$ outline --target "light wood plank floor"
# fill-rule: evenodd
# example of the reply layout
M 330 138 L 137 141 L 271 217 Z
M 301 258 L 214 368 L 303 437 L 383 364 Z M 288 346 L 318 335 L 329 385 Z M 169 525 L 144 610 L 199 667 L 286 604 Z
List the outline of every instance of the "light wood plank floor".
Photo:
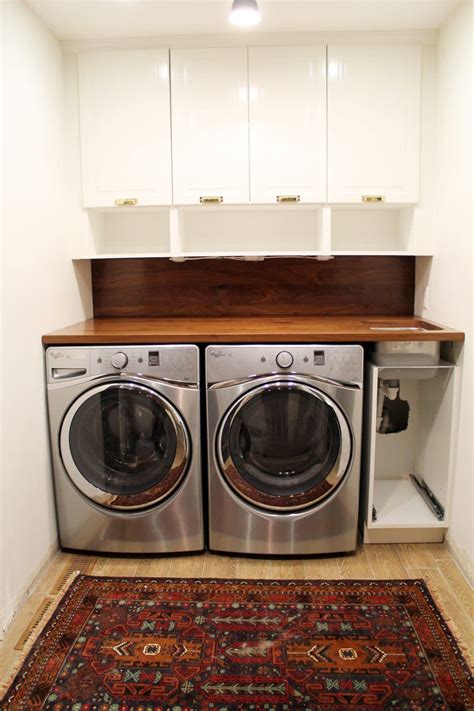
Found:
M 424 578 L 447 618 L 463 644 L 466 656 L 474 660 L 474 592 L 460 571 L 445 544 L 361 545 L 354 556 L 346 556 L 302 559 L 276 559 L 246 558 L 209 554 L 153 558 L 123 558 L 59 552 L 40 577 L 37 584 L 14 618 L 2 644 L 0 660 L 0 680 L 5 680 L 28 646 L 29 632 L 39 629 L 45 612 L 60 599 L 65 584 L 75 570 L 92 575 L 125 576 L 233 578 L 238 579 L 358 579 Z

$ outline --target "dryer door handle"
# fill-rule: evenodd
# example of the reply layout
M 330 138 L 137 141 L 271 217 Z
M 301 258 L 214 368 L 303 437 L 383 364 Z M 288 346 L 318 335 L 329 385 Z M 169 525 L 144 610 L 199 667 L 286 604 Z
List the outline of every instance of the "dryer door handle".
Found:
M 324 376 L 318 376 L 300 373 L 288 375 L 282 374 L 272 373 L 267 375 L 252 375 L 244 378 L 227 380 L 209 384 L 208 389 L 212 390 L 221 389 L 238 385 L 244 385 L 248 383 L 254 383 L 265 382 L 270 383 L 274 381 L 289 381 L 291 382 L 298 381 L 302 378 L 318 383 L 327 384 L 338 388 L 352 390 L 362 390 L 362 383 L 335 380 Z

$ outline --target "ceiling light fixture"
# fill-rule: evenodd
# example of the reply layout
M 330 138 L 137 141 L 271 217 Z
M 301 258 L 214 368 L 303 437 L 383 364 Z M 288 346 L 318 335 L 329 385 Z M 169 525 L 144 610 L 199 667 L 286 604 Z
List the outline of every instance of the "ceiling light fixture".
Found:
M 262 18 L 256 0 L 233 0 L 231 11 L 229 17 L 229 21 L 236 26 L 252 26 L 258 24 Z

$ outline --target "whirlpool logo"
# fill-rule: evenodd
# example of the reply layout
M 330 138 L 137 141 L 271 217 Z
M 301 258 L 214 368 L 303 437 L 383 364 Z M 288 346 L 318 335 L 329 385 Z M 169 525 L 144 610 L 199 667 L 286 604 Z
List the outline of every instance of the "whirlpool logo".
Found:
M 212 357 L 216 359 L 224 357 L 226 357 L 226 355 L 229 355 L 230 357 L 230 354 L 226 354 L 223 350 L 219 349 L 211 350 L 209 352 Z
M 86 359 L 86 354 L 82 352 L 75 351 L 71 352 L 55 351 L 50 351 L 50 358 L 54 360 L 62 359 L 71 360 L 78 361 L 76 360 L 81 360 L 81 361 Z

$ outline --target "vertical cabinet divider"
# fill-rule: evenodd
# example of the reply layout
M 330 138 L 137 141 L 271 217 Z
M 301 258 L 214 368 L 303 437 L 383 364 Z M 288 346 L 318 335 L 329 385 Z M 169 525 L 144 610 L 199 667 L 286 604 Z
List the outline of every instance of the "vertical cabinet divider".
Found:
M 332 211 L 331 207 L 326 205 L 321 208 L 320 213 L 320 237 L 319 248 L 322 254 L 321 256 L 331 256 L 331 235 L 332 215 Z
M 183 247 L 182 231 L 183 227 L 183 219 L 182 212 L 177 208 L 171 207 L 169 213 L 170 241 L 170 258 L 174 261 L 184 261 L 184 258 L 182 257 Z

